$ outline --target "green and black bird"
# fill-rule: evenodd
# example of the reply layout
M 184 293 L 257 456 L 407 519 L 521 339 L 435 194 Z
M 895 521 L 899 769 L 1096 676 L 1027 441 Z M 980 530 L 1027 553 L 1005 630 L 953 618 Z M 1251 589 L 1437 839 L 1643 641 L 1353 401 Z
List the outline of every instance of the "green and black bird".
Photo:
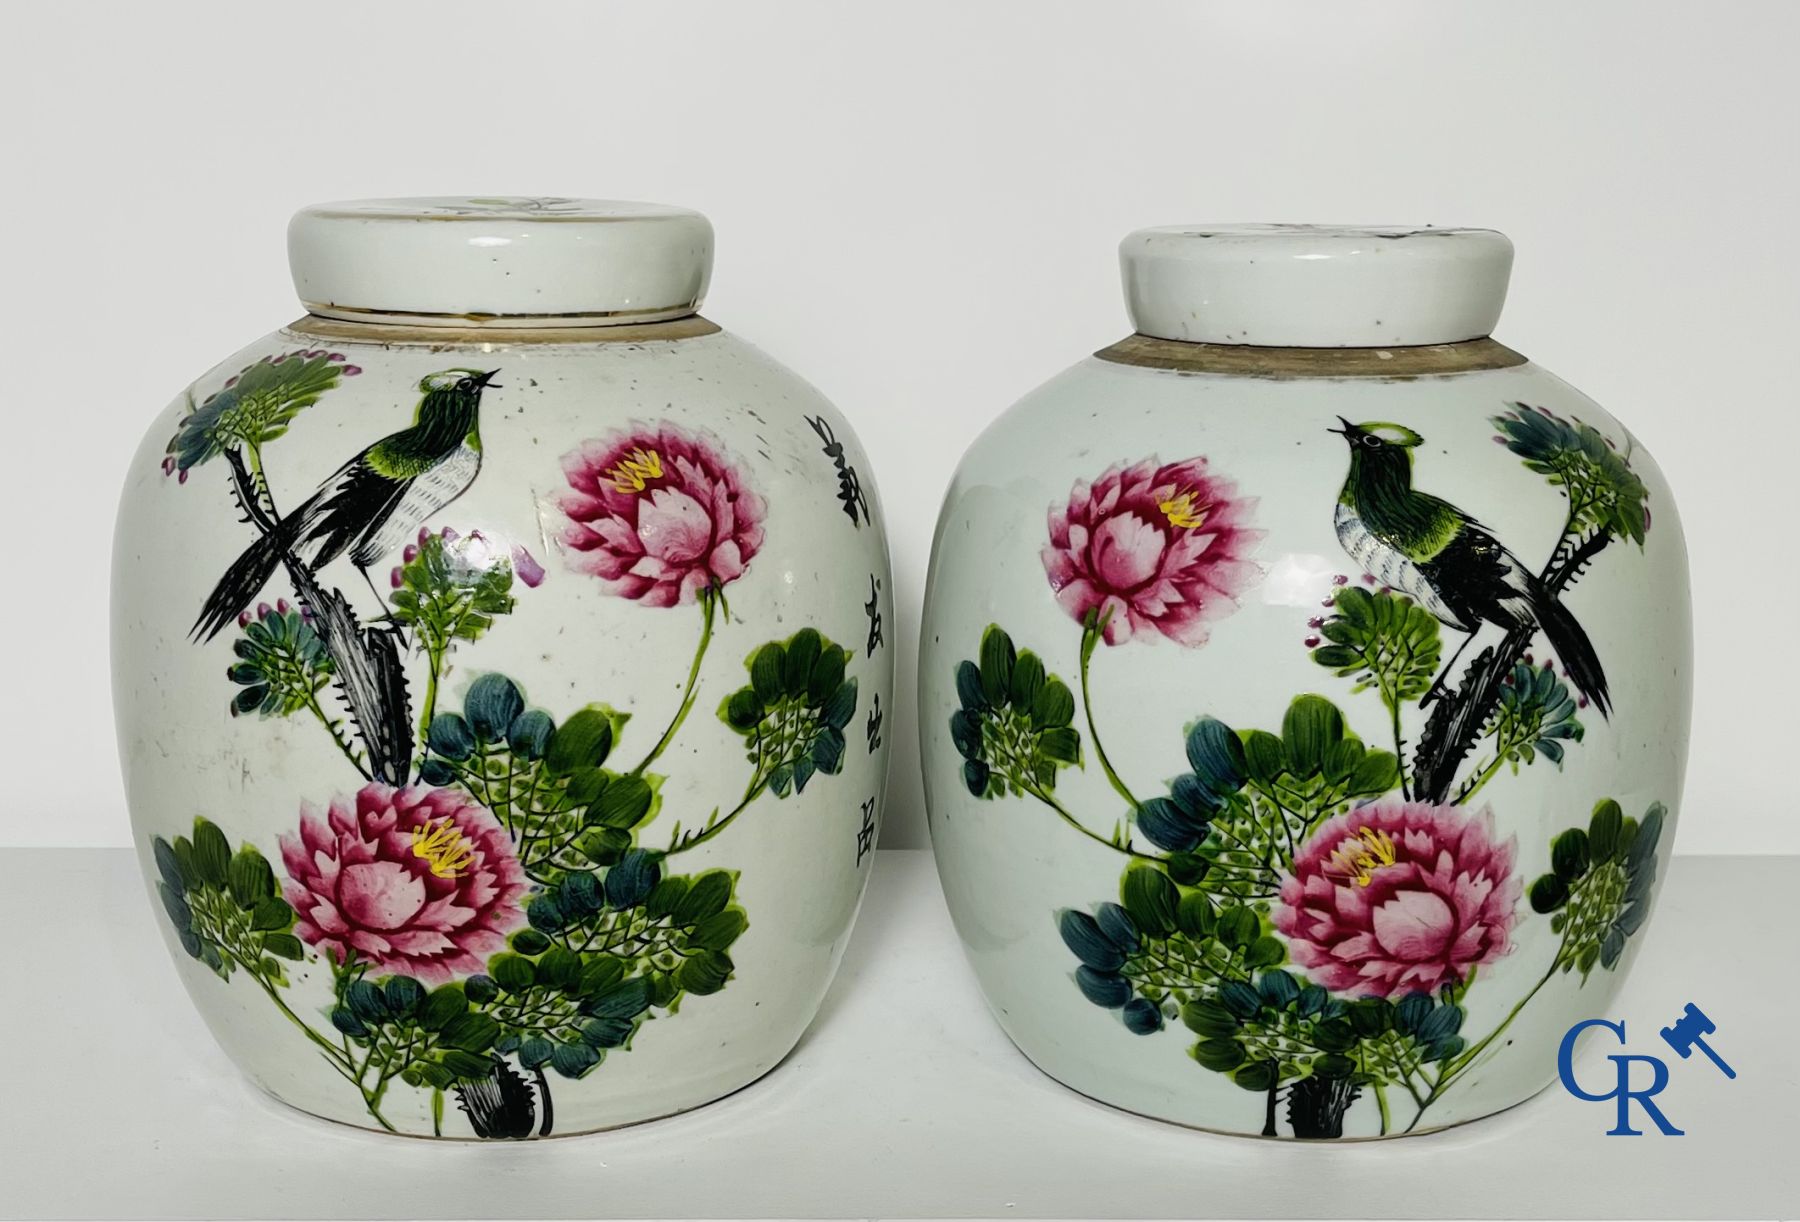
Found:
M 478 412 L 484 390 L 499 387 L 491 380 L 498 372 L 458 368 L 432 373 L 418 383 L 422 394 L 412 425 L 371 444 L 339 468 L 316 492 L 249 547 L 228 569 L 207 601 L 192 630 L 195 639 L 211 639 L 255 599 L 285 555 L 292 553 L 313 573 L 345 552 L 368 580 L 368 568 L 409 539 L 425 519 L 459 497 L 477 477 L 482 459 Z
M 1340 416 L 1342 428 L 1328 430 L 1344 437 L 1350 449 L 1350 468 L 1335 511 L 1335 531 L 1344 550 L 1367 572 L 1386 585 L 1409 595 L 1446 625 L 1468 635 L 1421 703 L 1431 703 L 1468 642 L 1484 623 L 1510 630 L 1535 626 L 1543 631 L 1571 683 L 1605 715 L 1611 710 L 1604 670 L 1583 627 L 1535 575 L 1472 517 L 1447 501 L 1412 487 L 1413 451 L 1424 439 L 1410 428 L 1387 422 L 1352 423 Z

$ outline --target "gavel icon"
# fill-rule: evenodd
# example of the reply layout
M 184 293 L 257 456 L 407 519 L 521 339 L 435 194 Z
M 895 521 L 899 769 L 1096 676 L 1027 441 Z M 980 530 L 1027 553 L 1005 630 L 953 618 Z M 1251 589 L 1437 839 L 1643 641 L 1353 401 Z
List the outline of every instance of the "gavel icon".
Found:
M 1660 1032 L 1662 1039 L 1684 1059 L 1690 1058 L 1693 1047 L 1698 1048 L 1728 1078 L 1736 1078 L 1735 1071 L 1712 1050 L 1703 1037 L 1716 1031 L 1716 1025 L 1692 1002 L 1686 1004 L 1684 1012 L 1673 1024 L 1663 1027 Z

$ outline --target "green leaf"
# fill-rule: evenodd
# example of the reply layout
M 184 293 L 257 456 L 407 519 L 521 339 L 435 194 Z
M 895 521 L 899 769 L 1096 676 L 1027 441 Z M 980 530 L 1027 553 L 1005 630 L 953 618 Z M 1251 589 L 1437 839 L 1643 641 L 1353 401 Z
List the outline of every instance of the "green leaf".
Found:
M 604 826 L 623 829 L 634 827 L 649 814 L 654 800 L 654 793 L 649 783 L 640 776 L 628 775 L 612 779 L 588 811 L 588 821 Z
M 197 818 L 194 826 L 193 849 L 193 861 L 199 880 L 214 887 L 225 887 L 231 858 L 229 843 L 221 830 L 209 820 Z
M 676 906 L 674 914 L 675 923 L 682 926 L 694 926 L 723 910 L 730 898 L 733 884 L 731 875 L 723 870 L 712 870 L 691 878 L 687 893 Z
M 1042 729 L 1053 729 L 1068 726 L 1072 723 L 1075 712 L 1075 701 L 1072 691 L 1058 678 L 1051 676 L 1044 680 L 1030 706 L 1030 717 L 1035 726 Z
M 1235 1069 L 1245 1061 L 1245 1051 L 1242 1045 L 1234 1039 L 1214 1039 L 1200 1040 L 1192 1050 L 1192 1055 L 1204 1068 L 1225 1074 Z
M 708 995 L 722 989 L 730 978 L 734 966 L 729 956 L 722 951 L 708 950 L 683 962 L 676 974 L 676 979 L 683 990 L 696 995 Z
M 823 639 L 816 629 L 808 627 L 800 630 L 786 643 L 782 681 L 785 694 L 791 697 L 801 697 L 805 695 L 815 666 L 819 660 L 822 651 Z
M 1257 1061 L 1242 1065 L 1232 1072 L 1231 1079 L 1236 1085 L 1248 1091 L 1259 1092 L 1268 1090 L 1277 1080 L 1277 1065 L 1269 1061 Z
M 584 1008 L 588 1015 L 595 1018 L 631 1018 L 647 1009 L 651 1001 L 652 983 L 647 977 L 636 976 L 614 985 L 595 996 Z M 690 964 L 697 960 L 689 959 Z
M 468 1012 L 468 1000 L 460 984 L 454 982 L 434 988 L 425 998 L 419 1013 L 419 1025 L 426 1031 L 439 1032 L 455 1019 Z
M 499 1024 L 492 1016 L 479 1011 L 470 1011 L 450 1020 L 439 1033 L 439 1041 L 443 1046 L 471 1053 L 485 1052 L 500 1034 Z
M 747 919 L 741 911 L 734 909 L 726 909 L 711 916 L 696 924 L 688 937 L 688 946 L 696 948 L 714 950 L 724 950 L 742 934 L 747 927 Z
M 1589 867 L 1589 849 L 1587 833 L 1579 828 L 1571 828 L 1559 834 L 1553 842 L 1551 852 L 1552 867 L 1556 876 L 1565 883 L 1573 883 L 1585 875 Z
M 1301 776 L 1319 772 L 1322 768 L 1327 751 L 1344 737 L 1343 719 L 1336 707 L 1322 697 L 1303 695 L 1293 701 L 1284 717 L 1282 734 L 1289 770 Z
M 1135 865 L 1124 873 L 1121 883 L 1121 902 L 1133 921 L 1142 932 L 1154 937 L 1164 937 L 1177 927 L 1177 911 L 1182 899 L 1176 885 L 1161 871 L 1153 867 Z
M 274 897 L 278 892 L 272 869 L 261 853 L 252 846 L 245 845 L 231 859 L 227 868 L 227 885 L 234 902 L 240 907 L 248 910 L 255 909 L 260 902 Z
M 1281 963 L 1287 956 L 1283 943 L 1275 937 L 1264 935 L 1254 939 L 1246 949 L 1244 961 L 1246 965 L 1253 968 L 1268 967 Z
M 760 647 L 752 657 L 750 668 L 753 689 L 758 698 L 766 705 L 779 701 L 785 693 L 784 673 L 785 649 L 780 642 L 770 642 Z
M 524 710 L 524 699 L 518 687 L 511 679 L 497 673 L 488 673 L 477 678 L 471 686 L 464 700 L 464 709 L 470 726 L 482 741 L 497 743 L 503 740 L 514 721 Z
M 186 891 L 189 885 L 173 848 L 165 839 L 156 836 L 152 843 L 154 860 L 164 883 L 178 893 Z
M 489 1076 L 493 1070 L 493 1062 L 487 1057 L 452 1047 L 440 1053 L 438 1062 L 451 1078 L 450 1082 L 432 1082 L 441 1089 L 450 1085 L 456 1080 L 479 1081 Z
M 251 911 L 250 926 L 252 930 L 263 932 L 284 931 L 290 929 L 296 918 L 296 913 L 286 901 L 279 898 L 269 898 L 258 902 Z
M 488 962 L 488 973 L 502 990 L 513 993 L 523 993 L 529 990 L 536 981 L 536 973 L 531 960 L 521 955 L 504 953 L 495 956 Z
M 1042 757 L 1061 764 L 1071 765 L 1080 761 L 1080 738 L 1078 732 L 1071 727 L 1061 727 L 1043 731 L 1039 739 L 1039 753 Z
M 1619 803 L 1610 798 L 1600 800 L 1594 809 L 1588 831 L 1588 853 L 1593 862 L 1606 862 L 1620 859 L 1621 835 L 1623 823 L 1623 814 Z
M 262 943 L 263 949 L 270 954 L 292 961 L 301 961 L 304 957 L 304 947 L 298 938 L 288 933 L 271 932 L 264 935 Z
M 1568 887 L 1566 882 L 1555 874 L 1545 874 L 1535 880 L 1529 890 L 1529 901 L 1533 910 L 1541 914 L 1548 914 L 1562 907 L 1568 900 Z
M 1028 650 L 1018 654 L 1013 665 L 1009 686 L 1009 699 L 1012 707 L 1031 711 L 1046 679 L 1046 672 L 1042 661 L 1034 654 Z
M 1235 1038 L 1239 1029 L 1239 1022 L 1230 1011 L 1216 1001 L 1203 999 L 1187 1003 L 1181 1010 L 1181 1017 L 1185 1026 L 1204 1038 L 1211 1040 L 1230 1040 Z
M 806 700 L 813 705 L 821 705 L 835 693 L 843 683 L 849 658 L 848 652 L 834 645 L 823 648 L 819 658 L 813 667 L 805 691 Z
M 1248 948 L 1260 933 L 1260 922 L 1256 913 L 1248 908 L 1240 906 L 1234 906 L 1223 911 L 1218 918 L 1217 935 L 1220 940 L 1234 947 Z
M 1012 639 L 997 625 L 990 625 L 981 639 L 979 661 L 983 691 L 989 704 L 997 707 L 1005 705 L 1009 700 L 1013 668 L 1016 656 Z

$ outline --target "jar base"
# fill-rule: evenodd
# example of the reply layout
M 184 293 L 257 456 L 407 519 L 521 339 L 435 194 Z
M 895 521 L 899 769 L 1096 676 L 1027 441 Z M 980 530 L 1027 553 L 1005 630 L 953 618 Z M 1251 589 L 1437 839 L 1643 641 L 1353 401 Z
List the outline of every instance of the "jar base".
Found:
M 1160 1115 L 1114 1102 L 1074 1085 L 1042 1065 L 1008 1033 L 1009 1040 L 1031 1067 L 1060 1086 L 1091 1102 L 1121 1113 L 1211 1136 L 1266 1142 L 1298 1144 L 1325 1144 L 1376 1143 L 1424 1136 L 1456 1129 L 1505 1114 L 1542 1095 L 1555 1081 L 1549 1082 L 1532 1090 L 1525 1096 L 1490 1112 L 1446 1123 L 1387 1133 L 1335 1137 L 1298 1137 L 1288 1134 L 1272 1134 L 1212 1126 Z
M 675 1117 L 709 1107 L 752 1087 L 780 1068 L 798 1045 L 797 1040 L 793 1047 L 747 1076 L 722 1091 L 707 1094 L 703 1099 L 630 1119 L 566 1129 L 559 1128 L 548 1134 L 536 1134 L 521 1138 L 486 1138 L 471 1134 L 427 1133 L 382 1128 L 378 1125 L 311 1110 L 285 1098 L 250 1075 L 239 1071 L 241 1077 L 260 1095 L 276 1104 L 283 1111 L 339 1128 L 383 1138 L 435 1143 L 448 1142 L 483 1145 L 504 1142 L 521 1143 L 583 1137 L 632 1128 Z

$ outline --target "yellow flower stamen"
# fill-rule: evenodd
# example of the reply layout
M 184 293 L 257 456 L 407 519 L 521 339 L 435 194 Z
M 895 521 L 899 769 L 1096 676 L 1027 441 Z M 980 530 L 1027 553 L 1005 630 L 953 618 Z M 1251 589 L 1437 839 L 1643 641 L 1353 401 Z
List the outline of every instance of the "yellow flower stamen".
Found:
M 615 489 L 622 493 L 642 493 L 650 481 L 661 478 L 664 473 L 660 456 L 655 449 L 635 448 L 616 465 L 604 473 L 613 480 Z
M 414 829 L 412 836 L 412 855 L 426 860 L 433 875 L 442 878 L 456 878 L 459 871 L 471 865 L 475 856 L 472 848 L 449 818 Z
M 1346 840 L 1332 855 L 1325 867 L 1326 873 L 1366 887 L 1371 883 L 1374 871 L 1397 863 L 1396 847 L 1392 838 L 1385 833 L 1371 827 L 1362 827 L 1356 832 L 1355 838 Z
M 1187 491 L 1159 503 L 1158 508 L 1166 517 L 1172 526 L 1178 529 L 1197 529 L 1207 520 L 1207 513 L 1204 506 L 1196 507 L 1193 492 Z

